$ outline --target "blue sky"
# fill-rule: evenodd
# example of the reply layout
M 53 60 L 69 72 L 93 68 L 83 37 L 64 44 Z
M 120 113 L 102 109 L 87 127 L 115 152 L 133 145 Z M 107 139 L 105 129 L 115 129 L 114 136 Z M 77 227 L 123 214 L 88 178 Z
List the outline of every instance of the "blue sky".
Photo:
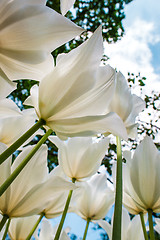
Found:
M 105 43 L 105 54 L 110 58 L 108 62 L 111 66 L 115 67 L 120 71 L 127 77 L 127 72 L 132 72 L 136 74 L 140 72 L 142 76 L 147 77 L 147 84 L 148 88 L 153 89 L 160 90 L 160 18 L 159 14 L 160 6 L 160 1 L 156 0 L 134 0 L 125 7 L 125 11 L 126 17 L 123 23 L 125 30 L 125 35 L 121 40 L 114 44 L 109 44 Z

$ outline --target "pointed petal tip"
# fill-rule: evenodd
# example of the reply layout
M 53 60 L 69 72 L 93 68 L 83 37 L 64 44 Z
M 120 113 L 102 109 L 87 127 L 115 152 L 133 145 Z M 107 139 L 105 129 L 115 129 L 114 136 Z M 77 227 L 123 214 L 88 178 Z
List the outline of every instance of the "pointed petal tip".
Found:
M 63 16 L 69 11 L 75 2 L 75 0 L 60 0 L 60 6 L 61 12 Z
M 98 36 L 102 39 L 103 42 L 102 33 L 102 25 L 101 25 L 94 31 L 93 35 Z

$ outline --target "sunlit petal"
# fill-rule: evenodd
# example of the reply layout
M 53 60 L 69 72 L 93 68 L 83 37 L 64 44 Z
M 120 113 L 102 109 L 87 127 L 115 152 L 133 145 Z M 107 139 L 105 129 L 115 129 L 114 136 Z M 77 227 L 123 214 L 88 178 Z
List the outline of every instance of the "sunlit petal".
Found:
M 1 6 L 0 11 L 1 15 L 0 24 L 0 58 L 1 62 L 0 67 L 5 74 L 12 80 L 21 79 L 35 79 L 39 80 L 53 68 L 53 59 L 50 54 L 55 49 L 76 36 L 80 34 L 83 30 L 77 26 L 68 19 L 59 14 L 55 11 L 45 6 L 46 1 L 42 0 L 38 2 L 37 0 L 31 1 L 32 0 L 26 1 L 27 0 L 22 1 L 18 0 L 11 1 L 7 0 L 1 2 Z
M 75 2 L 75 0 L 62 0 L 60 1 L 61 11 L 62 15 L 65 15 L 68 11 L 73 5 Z
M 159 186 L 160 178 L 159 174 L 160 168 L 160 155 L 156 147 L 151 139 L 147 135 L 136 149 L 132 159 L 128 161 L 131 163 L 128 165 L 128 169 L 125 173 L 124 180 L 124 204 L 128 210 L 133 209 L 132 214 L 134 211 L 138 213 L 147 211 L 147 209 L 151 209 L 156 212 L 158 212 L 160 208 L 160 193 Z

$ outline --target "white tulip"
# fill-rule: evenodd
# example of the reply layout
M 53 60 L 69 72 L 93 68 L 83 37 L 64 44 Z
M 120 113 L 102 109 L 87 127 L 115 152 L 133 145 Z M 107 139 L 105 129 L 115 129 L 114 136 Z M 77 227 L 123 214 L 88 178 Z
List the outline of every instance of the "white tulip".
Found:
M 35 215 L 31 216 L 23 218 L 13 218 L 9 226 L 9 235 L 11 239 L 12 240 L 26 240 L 27 237 L 30 232 L 36 223 L 39 217 L 38 215 Z
M 0 69 L 1 77 L 6 74 L 8 78 L 12 80 L 21 79 L 33 79 L 40 80 L 46 73 L 50 72 L 53 67 L 53 59 L 50 53 L 58 47 L 70 40 L 82 32 L 83 30 L 66 18 L 46 6 L 46 0 L 0 0 L 0 21 L 1 25 L 0 32 Z M 4 85 L 6 80 L 4 77 Z
M 121 239 L 124 240 L 144 240 L 143 232 L 140 219 L 140 216 L 136 216 L 131 220 L 130 221 L 130 217 L 126 209 L 122 208 L 122 226 Z M 112 239 L 112 230 L 113 220 L 112 218 L 112 222 L 110 225 L 107 221 L 103 220 L 100 220 L 96 221 L 107 233 L 109 237 L 109 239 Z
M 29 129 L 34 125 L 36 116 L 34 110 L 32 109 L 28 109 L 21 111 L 13 101 L 9 99 L 2 99 L 4 100 L 0 100 L 0 141 L 8 146 L 9 146 L 13 143 L 20 137 Z M 37 134 L 42 134 L 43 130 L 38 130 L 32 137 L 32 138 Z M 31 140 L 29 138 L 25 144 Z
M 52 142 L 58 147 L 58 157 L 59 165 L 65 174 L 71 179 L 76 179 L 76 181 L 79 181 L 91 176 L 96 173 L 101 164 L 102 161 L 109 143 L 109 139 L 106 138 L 101 140 L 97 142 L 95 141 L 90 137 L 79 137 L 71 138 L 66 141 L 61 141 L 58 137 L 52 136 L 48 138 Z
M 134 94 L 131 94 L 129 87 L 125 78 L 120 71 L 116 75 L 116 85 L 114 94 L 111 102 L 109 106 L 108 111 L 111 111 L 116 112 L 123 121 L 127 131 L 129 137 L 135 137 L 137 132 L 137 125 L 135 122 L 135 120 L 139 113 L 140 112 L 144 109 L 145 105 L 145 102 L 139 97 Z
M 86 220 L 88 219 L 93 220 L 97 220 L 101 219 L 105 217 L 108 211 L 114 202 L 114 194 L 112 190 L 107 186 L 107 182 L 106 175 L 104 174 L 95 174 L 95 175 L 91 177 L 88 181 L 81 183 L 81 187 L 74 191 L 73 199 L 75 202 L 75 207 L 73 207 L 74 212 L 76 213 L 82 218 Z
M 122 121 L 115 113 L 111 112 L 105 113 L 106 105 L 110 103 L 114 90 L 115 72 L 116 71 L 109 66 L 99 67 L 103 52 L 103 41 L 101 31 L 99 27 L 89 40 L 79 46 L 67 54 L 63 54 L 58 57 L 57 65 L 52 72 L 42 79 L 39 86 L 34 86 L 31 90 L 31 96 L 24 102 L 26 104 L 34 106 L 38 117 L 46 121 L 46 125 L 54 131 L 61 138 L 66 139 L 67 137 L 82 136 L 92 136 L 95 134 L 102 133 L 109 131 L 115 135 L 119 135 L 123 138 L 127 138 L 126 130 Z
M 46 218 L 51 219 L 49 218 L 54 218 L 62 214 L 64 210 L 64 209 L 67 199 L 69 192 L 68 188 L 66 188 L 66 191 L 58 191 L 52 192 L 50 201 L 48 201 L 44 209 L 43 210 L 43 214 L 44 214 Z M 68 182 L 68 178 L 67 180 L 66 176 L 62 170 L 58 165 L 54 170 L 52 170 L 51 174 L 55 177 L 57 176 L 62 178 L 66 182 Z M 70 189 L 74 189 L 78 188 L 76 187 L 78 186 L 72 185 L 72 188 L 70 186 Z M 70 212 L 70 207 L 69 210 Z
M 44 213 L 46 218 L 51 219 L 49 218 L 54 218 L 62 214 L 64 210 L 65 205 L 67 200 L 68 194 L 69 192 L 68 191 L 64 191 L 64 192 L 57 193 L 57 191 L 55 194 L 53 193 L 52 197 L 48 203 L 46 205 L 44 211 L 43 209 L 43 213 Z
M 54 170 L 48 175 L 47 158 L 47 146 L 42 145 L 25 167 L 20 173 L 17 177 L 0 198 L 0 209 L 3 215 L 5 214 L 10 218 L 17 217 L 21 217 L 28 216 L 36 214 L 41 214 L 50 200 L 51 200 L 53 195 L 57 192 L 73 189 L 75 188 L 75 185 L 54 174 Z M 11 156 L 6 161 L 2 163 L 0 170 L 0 180 L 1 186 L 10 175 L 19 165 L 25 157 L 29 154 L 33 147 L 34 146 L 27 146 L 18 156 L 11 166 Z M 1 153 L 7 147 L 1 143 L 0 146 Z
M 160 211 L 160 190 L 159 186 L 160 180 L 160 154 L 150 137 L 146 136 L 142 142 L 138 146 L 134 153 L 133 158 L 127 160 L 126 164 L 124 167 L 124 186 L 123 203 L 130 213 L 135 214 L 142 212 L 146 213 L 149 208 L 154 212 L 159 213 Z
M 38 237 L 38 234 L 34 234 L 35 239 L 38 240 L 54 240 L 55 234 L 56 234 L 57 226 L 55 227 L 53 227 L 49 221 L 45 219 L 42 220 L 41 229 Z M 69 236 L 67 235 L 67 231 L 65 230 L 64 229 L 61 233 L 59 240 L 70 240 Z

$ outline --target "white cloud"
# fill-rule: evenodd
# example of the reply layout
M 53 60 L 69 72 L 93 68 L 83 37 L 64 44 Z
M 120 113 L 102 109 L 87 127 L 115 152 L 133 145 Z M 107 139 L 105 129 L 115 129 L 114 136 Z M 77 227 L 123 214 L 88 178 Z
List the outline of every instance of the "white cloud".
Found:
M 140 18 L 149 22 L 154 22 L 155 28 L 156 26 L 156 32 L 157 30 L 160 34 L 160 24 L 159 17 L 160 1 L 154 0 L 133 0 L 133 1 L 125 6 L 125 11 L 126 17 L 124 21 L 124 27 L 128 26 L 136 19 L 140 17 Z
M 153 89 L 155 88 L 154 82 L 160 86 L 160 77 L 155 72 L 154 66 L 152 66 L 152 59 L 153 55 L 149 45 L 153 45 L 159 42 L 160 44 L 160 35 L 156 32 L 154 22 L 148 22 L 139 18 L 136 18 L 130 27 L 126 27 L 125 36 L 121 40 L 116 43 L 112 44 L 105 43 L 105 53 L 109 58 L 108 63 L 119 71 L 121 71 L 127 78 L 127 73 L 129 72 L 137 74 L 140 72 L 142 76 L 147 77 L 148 81 L 147 80 L 147 85 Z

